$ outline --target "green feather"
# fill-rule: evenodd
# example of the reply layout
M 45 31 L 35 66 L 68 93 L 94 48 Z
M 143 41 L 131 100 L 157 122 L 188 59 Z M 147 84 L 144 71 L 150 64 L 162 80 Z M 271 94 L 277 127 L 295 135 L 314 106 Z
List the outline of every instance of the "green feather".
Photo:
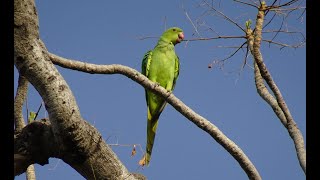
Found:
M 142 62 L 142 74 L 143 74 L 152 81 L 157 83 L 164 88 L 170 92 L 174 90 L 179 73 L 179 65 L 180 67 L 179 59 L 174 50 L 174 46 L 182 41 L 184 37 L 183 32 L 180 28 L 174 27 L 165 31 L 159 39 L 156 45 L 153 50 L 148 51 L 144 56 Z M 159 117 L 162 112 L 167 104 L 165 100 L 159 96 L 145 89 L 148 116 L 147 117 L 147 138 L 146 153 L 139 163 L 141 165 L 148 165 L 150 161 L 155 136 Z

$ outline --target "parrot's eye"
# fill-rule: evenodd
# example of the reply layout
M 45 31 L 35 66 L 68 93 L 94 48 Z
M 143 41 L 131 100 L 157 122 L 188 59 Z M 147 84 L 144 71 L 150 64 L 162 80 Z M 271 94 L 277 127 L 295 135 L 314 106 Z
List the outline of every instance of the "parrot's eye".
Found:
M 174 33 L 176 30 L 177 29 L 173 29 Z

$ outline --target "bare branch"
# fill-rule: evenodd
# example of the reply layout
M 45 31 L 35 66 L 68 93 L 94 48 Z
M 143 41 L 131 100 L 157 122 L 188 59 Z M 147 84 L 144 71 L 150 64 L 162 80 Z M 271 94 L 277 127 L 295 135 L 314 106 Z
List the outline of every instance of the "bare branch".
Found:
M 42 102 L 41 102 L 39 107 L 33 120 L 35 120 L 37 117 L 42 106 Z
M 256 62 L 254 62 L 254 68 L 255 78 L 255 82 L 258 94 L 270 105 L 277 116 L 278 117 L 285 128 L 289 128 L 287 126 L 287 120 L 283 112 L 279 106 L 278 103 L 272 94 L 270 94 L 264 83 L 263 79 L 260 73 L 260 71 Z
M 27 178 L 25 179 L 30 180 L 36 180 L 35 171 L 34 165 L 29 165 L 26 171 L 26 174 Z
M 299 1 L 300 0 L 292 0 L 288 2 L 281 5 L 275 7 L 277 8 L 285 6 L 289 6 Z M 273 6 L 270 7 L 273 8 Z
M 283 47 L 281 48 L 287 47 L 296 48 L 300 47 L 304 45 L 304 42 L 300 42 L 299 44 L 293 45 L 284 44 L 284 43 L 275 42 L 271 40 L 262 40 L 262 41 L 274 44 L 281 46 Z
M 249 51 L 249 47 L 247 44 L 246 51 L 244 62 L 242 68 L 243 69 L 247 63 L 247 59 Z
M 22 111 L 23 104 L 27 97 L 28 87 L 28 81 L 25 77 L 20 74 L 19 73 L 18 86 L 14 102 L 14 112 L 15 130 L 16 132 L 20 132 L 25 126 L 25 124 Z M 35 180 L 35 172 L 33 164 L 29 165 L 26 171 L 27 180 Z
M 248 3 L 240 1 L 241 0 L 233 0 L 233 1 L 243 4 L 257 8 L 258 8 L 258 6 Z
M 274 0 L 272 4 L 270 5 L 273 6 L 274 6 L 274 5 L 277 1 L 278 0 Z M 261 6 L 261 1 L 260 4 Z
M 89 73 L 94 74 L 121 74 L 126 76 L 130 78 L 141 85 L 145 88 L 161 96 L 179 112 L 196 125 L 201 129 L 208 133 L 213 138 L 221 145 L 235 158 L 246 173 L 249 179 L 261 179 L 260 175 L 252 163 L 249 159 L 239 147 L 231 140 L 222 133 L 216 126 L 206 119 L 195 112 L 172 94 L 160 86 L 158 86 L 143 75 L 139 72 L 131 68 L 121 65 L 116 64 L 110 65 L 98 65 L 72 60 L 66 59 L 50 53 L 49 56 L 53 63 L 62 67 L 75 70 Z
M 264 83 L 264 81 L 262 77 L 258 66 L 256 62 L 254 60 L 254 71 L 255 83 L 258 94 L 270 105 L 275 113 L 278 117 L 286 129 L 287 127 L 287 120 L 283 112 L 279 106 L 278 103 L 274 97 L 268 90 Z M 253 53 L 253 43 L 254 39 L 252 34 L 252 30 L 250 29 L 247 30 L 248 40 L 248 46 L 250 50 L 251 53 Z
M 304 8 L 303 12 L 301 14 L 297 19 L 300 19 L 306 11 L 306 8 Z
M 145 36 L 143 37 L 137 37 L 138 40 L 143 40 L 153 38 L 160 38 L 157 36 Z
M 221 60 L 218 61 L 227 61 L 225 60 L 229 59 L 235 55 L 239 50 L 243 48 L 243 46 L 248 42 L 244 42 L 238 49 L 225 58 Z
M 222 39 L 231 39 L 240 38 L 244 38 L 244 39 L 247 37 L 243 36 L 219 36 L 217 37 L 203 38 L 186 39 L 182 40 L 185 41 L 197 41 L 201 40 L 199 41 L 203 40 L 207 40 Z
M 277 32 L 281 33 L 296 34 L 300 34 L 305 40 L 305 38 L 302 32 L 297 31 L 293 31 L 281 30 L 274 30 L 270 29 L 268 30 L 262 31 L 262 33 L 273 33 Z
M 85 179 L 124 179 L 131 180 L 138 179 L 133 176 L 129 176 L 131 174 L 121 162 L 111 148 L 106 144 L 98 130 L 85 121 L 82 117 L 78 106 L 74 96 L 67 83 L 50 60 L 48 56 L 46 47 L 40 39 L 39 32 L 39 25 L 37 11 L 34 0 L 14 0 L 14 65 L 35 88 L 38 91 L 44 102 L 49 115 L 50 122 L 52 126 L 52 132 L 58 143 L 60 148 L 64 150 L 65 154 L 59 156 L 63 161 L 67 163 L 82 175 Z M 19 158 L 21 161 L 30 159 L 27 154 L 27 159 L 23 158 Z M 43 164 L 48 163 L 44 160 Z M 60 151 L 55 152 L 60 154 Z M 20 152 L 18 147 L 17 151 Z
M 25 122 L 23 116 L 22 110 L 24 102 L 27 96 L 28 88 L 28 81 L 25 77 L 20 74 L 19 75 L 18 86 L 14 102 L 14 116 L 15 130 L 20 132 L 25 125 Z
M 279 33 L 279 32 L 282 28 L 285 20 L 285 18 L 284 16 L 281 22 L 280 28 L 279 29 L 276 33 L 271 40 L 271 41 L 274 40 Z
M 273 20 L 277 14 L 275 12 L 274 14 L 270 20 L 268 21 L 270 22 L 268 22 L 264 25 L 262 29 L 263 29 L 269 25 Z M 266 12 L 266 14 L 267 14 L 267 13 Z M 255 31 L 255 30 L 254 29 L 254 31 Z
M 222 12 L 217 10 L 217 9 L 214 8 L 214 6 L 210 6 L 206 1 L 204 1 L 209 8 L 210 8 L 221 15 L 223 18 L 235 25 L 239 28 L 244 32 L 246 31 L 239 25 L 230 18 L 222 13 Z
M 289 8 L 285 8 L 273 7 L 268 10 L 270 11 L 274 11 L 278 12 L 283 11 L 292 11 L 296 10 L 301 9 L 305 10 L 307 8 L 305 7 L 298 6 L 296 7 Z
M 198 35 L 200 38 L 201 36 L 199 32 L 198 33 L 197 27 L 196 27 L 191 19 L 188 14 L 185 8 L 182 7 L 188 20 L 189 20 L 193 27 L 195 31 Z
M 240 48 L 244 48 L 240 46 L 213 46 L 213 48 L 233 48 L 231 49 L 238 48 L 236 49 Z
M 256 21 L 255 33 L 254 36 L 252 52 L 253 57 L 259 68 L 261 74 L 264 79 L 272 91 L 276 98 L 278 104 L 285 116 L 287 120 L 287 129 L 291 137 L 294 142 L 298 158 L 301 166 L 305 174 L 306 172 L 306 155 L 303 136 L 302 135 L 289 110 L 278 87 L 277 86 L 263 61 L 262 55 L 260 51 L 261 40 L 262 40 L 261 36 L 262 28 L 264 20 L 266 8 L 266 6 L 264 2 L 259 9 Z M 252 35 L 251 38 L 253 38 Z

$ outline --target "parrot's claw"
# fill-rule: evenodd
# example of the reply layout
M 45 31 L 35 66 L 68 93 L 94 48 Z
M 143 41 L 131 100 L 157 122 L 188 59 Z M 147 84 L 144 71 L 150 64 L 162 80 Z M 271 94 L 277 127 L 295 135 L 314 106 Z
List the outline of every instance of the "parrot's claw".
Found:
M 156 84 L 154 86 L 155 88 L 161 85 L 160 84 L 159 82 L 153 82 Z

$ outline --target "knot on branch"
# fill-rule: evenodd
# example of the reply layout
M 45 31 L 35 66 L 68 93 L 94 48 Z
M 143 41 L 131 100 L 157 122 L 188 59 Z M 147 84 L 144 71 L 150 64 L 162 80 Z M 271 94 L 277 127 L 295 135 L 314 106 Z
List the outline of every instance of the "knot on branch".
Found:
M 54 141 L 53 135 L 50 122 L 49 123 L 48 119 L 43 119 L 39 121 L 34 121 L 23 128 L 19 134 L 16 134 L 14 144 L 14 151 L 15 155 L 18 154 L 22 156 L 28 157 L 26 159 L 30 160 L 31 163 L 39 163 L 37 164 L 43 165 L 48 164 L 48 159 L 51 155 L 52 150 L 52 145 Z

